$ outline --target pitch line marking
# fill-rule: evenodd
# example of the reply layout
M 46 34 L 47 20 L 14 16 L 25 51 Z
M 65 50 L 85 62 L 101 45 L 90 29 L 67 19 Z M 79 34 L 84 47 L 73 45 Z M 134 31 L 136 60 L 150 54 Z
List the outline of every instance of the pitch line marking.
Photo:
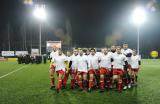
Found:
M 0 75 L 0 79 L 12 74 L 20 70 L 25 68 L 26 67 L 28 66 L 23 66 L 19 68 L 6 74 L 1 76 Z

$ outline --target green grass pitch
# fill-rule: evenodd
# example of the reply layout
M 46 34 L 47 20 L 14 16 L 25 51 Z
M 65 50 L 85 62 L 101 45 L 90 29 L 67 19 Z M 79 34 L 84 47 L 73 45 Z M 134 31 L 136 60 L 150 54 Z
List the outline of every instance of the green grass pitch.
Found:
M 160 60 L 142 60 L 142 64 L 141 69 L 139 73 L 138 86 L 134 88 L 126 90 L 121 93 L 119 93 L 115 91 L 108 91 L 110 92 L 105 91 L 104 93 L 99 93 L 99 90 L 92 91 L 91 93 L 85 92 L 81 92 L 77 90 L 73 91 L 69 89 L 69 80 L 68 82 L 67 89 L 63 90 L 58 94 L 53 90 L 49 89 L 50 85 L 49 74 L 49 64 L 31 65 L 19 65 L 15 62 L 0 62 L 0 77 L 19 68 L 24 67 L 24 68 L 8 75 L 2 78 L 0 78 L 0 104 L 160 104 Z

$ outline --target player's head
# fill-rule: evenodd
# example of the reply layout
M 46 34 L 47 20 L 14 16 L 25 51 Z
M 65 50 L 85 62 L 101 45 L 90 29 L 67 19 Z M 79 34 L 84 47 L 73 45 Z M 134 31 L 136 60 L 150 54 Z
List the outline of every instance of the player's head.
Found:
M 90 54 L 90 50 L 88 48 L 86 51 L 86 55 L 89 55 Z
M 76 57 L 78 54 L 78 49 L 74 49 L 73 52 L 73 53 Z
M 137 54 L 136 49 L 133 49 L 133 55 L 135 56 Z
M 116 47 L 117 46 L 113 45 L 111 47 L 111 52 L 115 53 L 114 52 L 116 51 Z
M 126 43 L 123 44 L 123 49 L 128 49 L 128 44 Z
M 121 47 L 119 46 L 116 47 L 116 52 L 119 54 L 121 54 Z
M 104 47 L 103 52 L 105 55 L 108 53 L 108 49 L 106 48 L 105 49 Z
M 53 51 L 57 51 L 59 49 L 55 46 L 53 46 Z
M 90 51 L 91 55 L 95 55 L 96 51 L 94 48 L 91 48 Z
M 66 54 L 69 58 L 71 56 L 71 52 L 69 51 L 68 50 Z
M 61 56 L 62 54 L 62 50 L 58 50 L 58 55 Z
M 79 55 L 82 56 L 84 52 L 83 51 L 81 48 L 79 51 Z

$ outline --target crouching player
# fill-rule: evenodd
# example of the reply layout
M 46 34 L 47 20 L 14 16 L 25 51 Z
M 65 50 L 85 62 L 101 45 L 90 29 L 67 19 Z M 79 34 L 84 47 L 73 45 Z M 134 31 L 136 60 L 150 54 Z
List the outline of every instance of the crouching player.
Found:
M 141 63 L 141 59 L 139 55 L 136 54 L 136 50 L 134 48 L 133 53 L 133 55 L 131 57 L 131 81 L 132 85 L 137 85 L 138 72 L 140 68 Z
M 55 83 L 54 75 L 55 71 L 55 67 L 54 58 L 58 55 L 58 51 L 54 46 L 53 50 L 50 55 L 51 60 L 50 67 L 50 74 L 51 84 L 51 88 L 49 89 L 51 89 L 55 88 L 55 84 L 54 81 Z
M 79 54 L 77 62 L 78 66 L 78 84 L 81 91 L 84 89 L 85 91 L 87 88 L 87 80 L 88 66 L 86 66 L 90 64 L 89 63 L 86 56 L 84 55 L 83 50 L 79 50 Z
M 55 70 L 57 74 L 58 78 L 57 88 L 57 92 L 58 94 L 60 90 L 62 85 L 62 80 L 64 76 L 65 72 L 66 68 L 65 70 L 66 67 L 65 62 L 66 64 L 67 60 L 66 56 L 63 55 L 61 50 L 60 51 L 59 49 L 58 54 L 56 57 L 54 57 L 53 61 L 54 59 L 55 67 L 56 67 Z
M 103 49 L 102 52 L 103 53 L 101 57 L 100 58 L 100 92 L 104 92 L 104 87 L 106 83 L 108 89 L 109 87 L 110 89 L 111 84 L 110 80 L 111 68 L 111 63 L 112 65 L 111 60 L 111 54 L 108 54 L 108 52 L 107 48 L 105 49 Z
M 112 61 L 113 67 L 113 82 L 111 83 L 114 83 L 114 81 L 117 81 L 117 87 L 119 92 L 123 91 L 122 90 L 123 85 L 122 80 L 122 79 L 124 72 L 124 68 L 123 70 L 124 66 L 123 66 L 125 62 L 125 66 L 128 67 L 128 63 L 126 57 L 126 56 L 121 53 L 121 48 L 119 45 L 116 50 L 116 52 L 113 56 L 112 54 L 113 63 Z
M 88 91 L 90 92 L 93 86 L 93 84 L 96 84 L 93 82 L 99 82 L 94 80 L 97 79 L 94 77 L 98 76 L 99 72 L 99 58 L 96 54 L 96 50 L 93 48 L 89 51 L 91 51 L 90 55 L 88 56 L 90 65 L 88 73 L 89 73 L 89 86 Z

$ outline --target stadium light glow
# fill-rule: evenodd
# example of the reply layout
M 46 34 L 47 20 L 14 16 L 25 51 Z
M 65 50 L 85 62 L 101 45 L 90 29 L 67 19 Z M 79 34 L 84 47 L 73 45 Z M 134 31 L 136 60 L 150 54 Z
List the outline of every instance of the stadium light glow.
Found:
M 34 17 L 39 20 L 40 20 L 39 29 L 39 53 L 41 56 L 41 41 L 42 43 L 41 39 L 42 31 L 41 33 L 42 29 L 40 28 L 42 28 L 41 24 L 43 24 L 41 22 L 46 20 L 47 18 L 47 14 L 45 9 L 45 5 L 35 5 L 35 7 L 33 13 Z
M 145 9 L 141 7 L 137 7 L 133 12 L 132 19 L 135 24 L 139 26 L 139 25 L 143 24 L 146 20 L 146 14 Z
M 34 10 L 33 13 L 34 17 L 42 21 L 46 20 L 47 16 L 45 8 L 45 5 L 36 5 Z
M 141 40 L 139 39 L 140 33 L 140 27 L 146 20 L 146 13 L 145 9 L 141 7 L 139 7 L 135 8 L 135 10 L 133 12 L 132 17 L 132 21 L 133 21 L 136 26 L 137 24 L 137 54 L 139 55 L 140 54 L 139 49 L 140 45 L 139 41 Z

